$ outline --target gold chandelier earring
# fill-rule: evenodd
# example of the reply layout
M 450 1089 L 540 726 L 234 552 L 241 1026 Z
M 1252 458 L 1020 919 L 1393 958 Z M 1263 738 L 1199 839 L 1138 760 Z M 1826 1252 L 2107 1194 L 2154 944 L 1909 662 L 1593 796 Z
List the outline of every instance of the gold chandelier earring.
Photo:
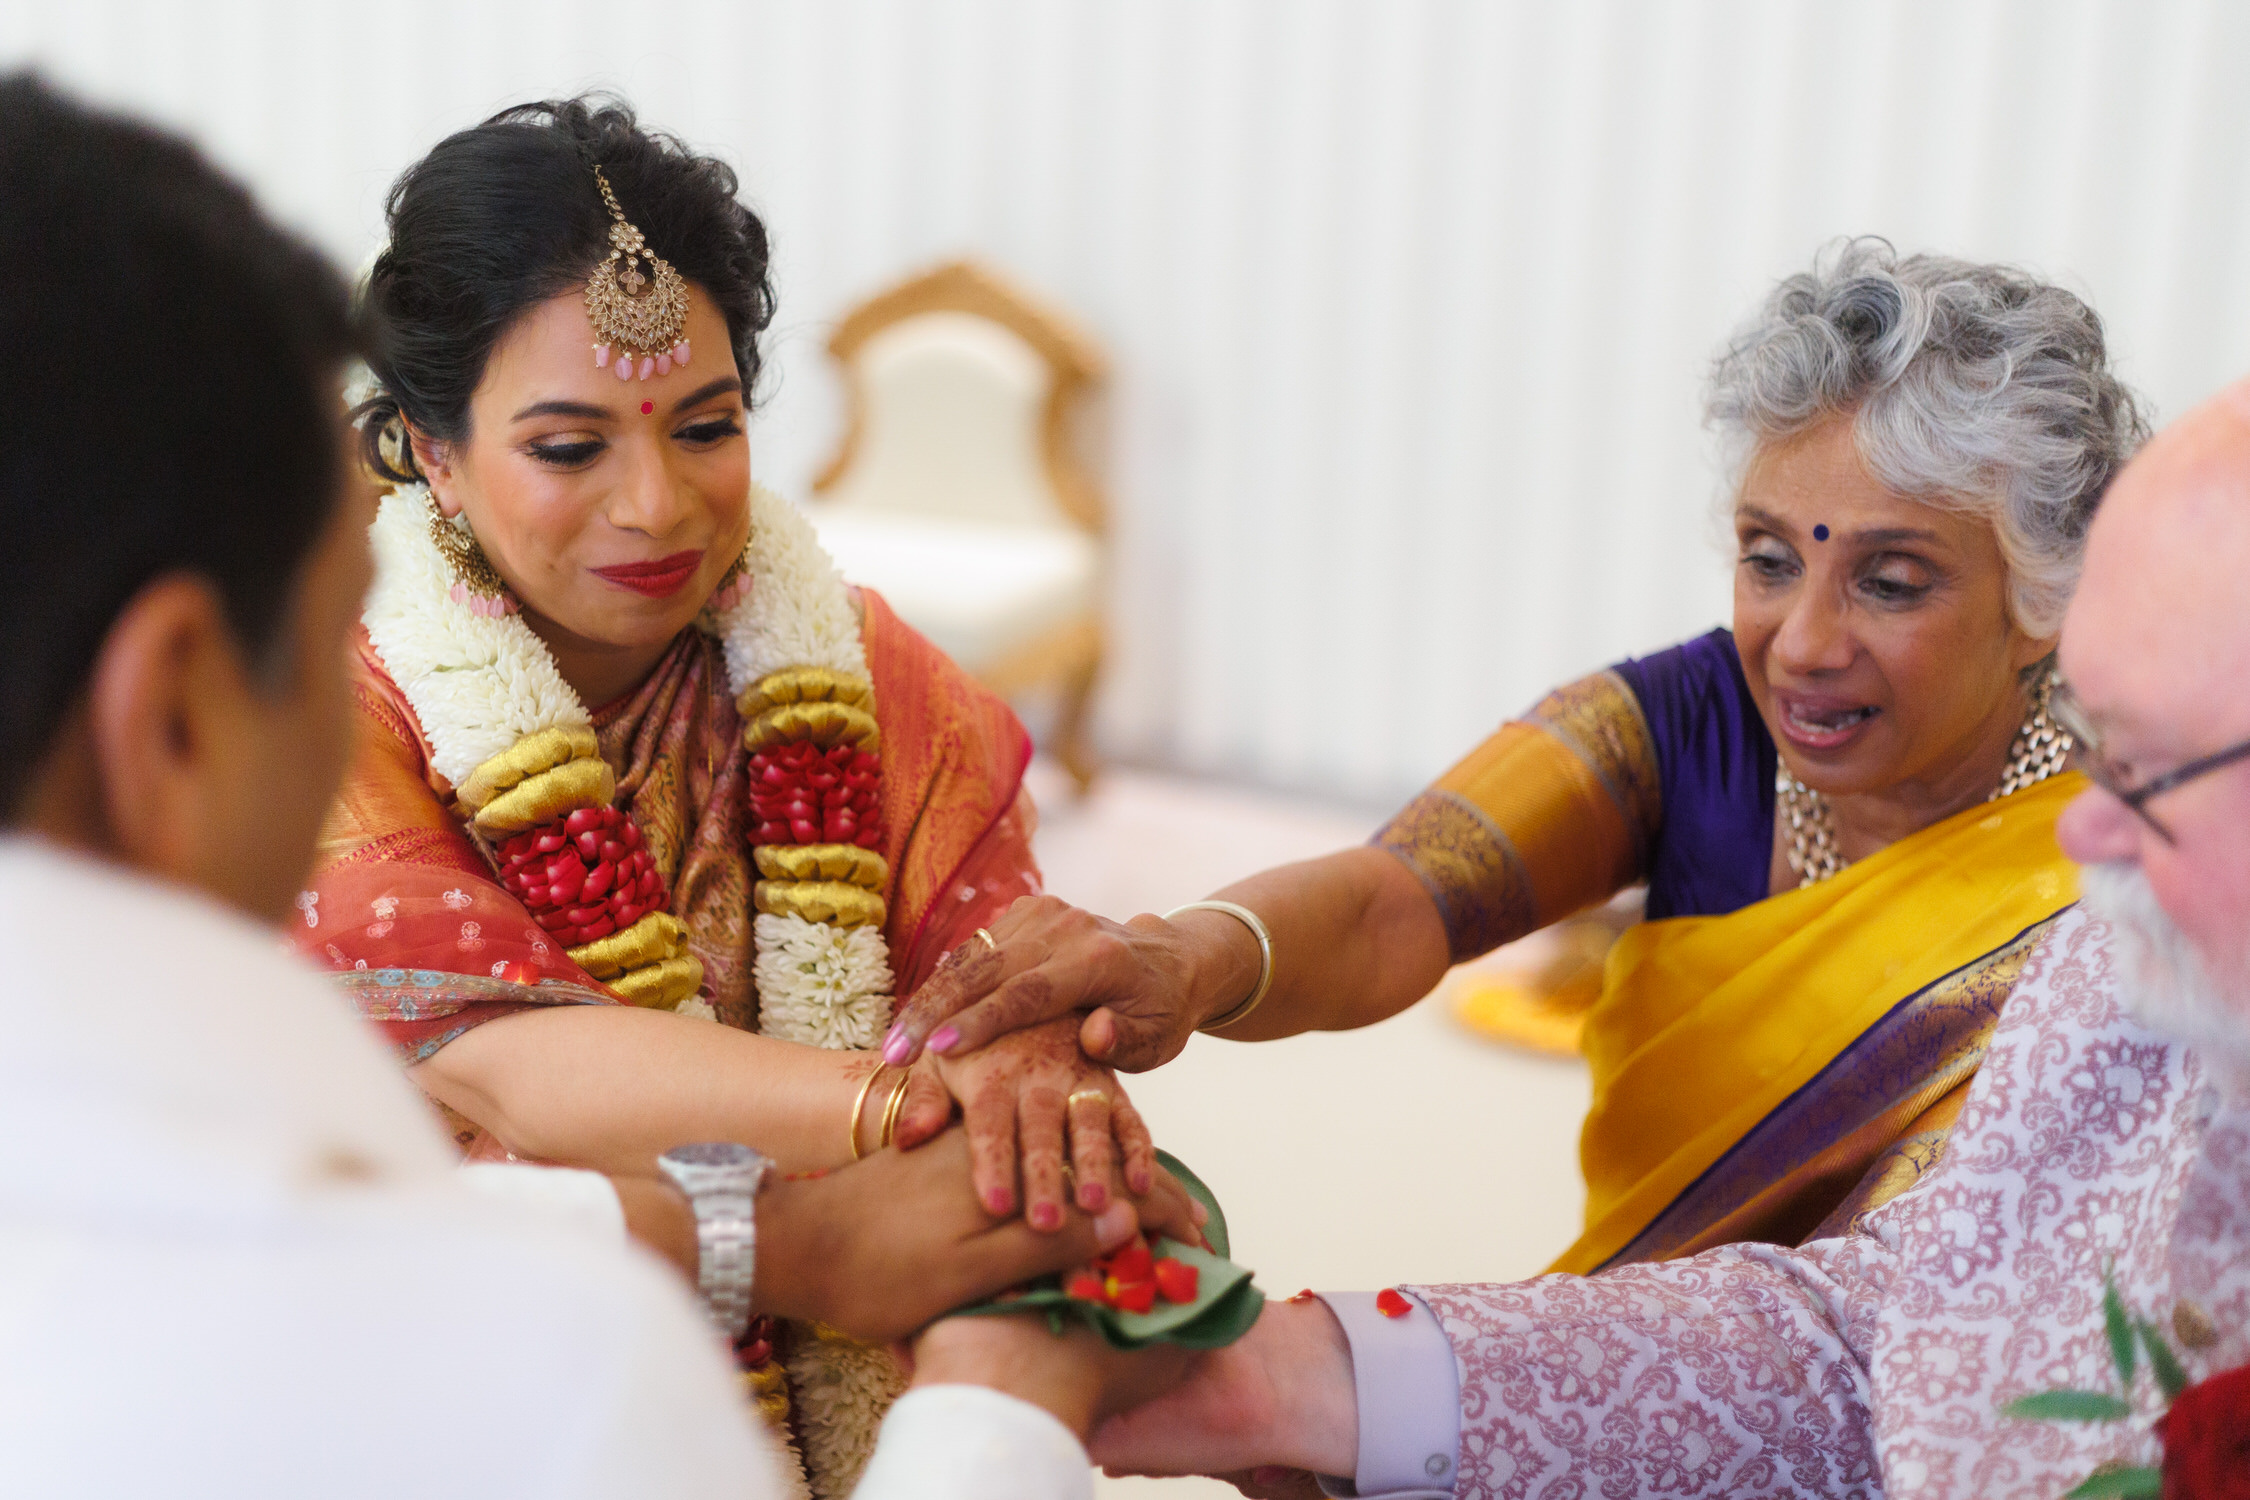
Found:
M 747 546 L 743 553 L 737 556 L 723 575 L 706 604 L 706 609 L 714 617 L 723 615 L 741 603 L 750 593 L 750 575 L 747 569 Z
M 426 496 L 427 518 L 431 539 L 454 577 L 448 594 L 480 617 L 494 618 L 516 613 L 521 605 L 477 542 L 464 514 L 458 521 L 445 517 L 433 493 Z

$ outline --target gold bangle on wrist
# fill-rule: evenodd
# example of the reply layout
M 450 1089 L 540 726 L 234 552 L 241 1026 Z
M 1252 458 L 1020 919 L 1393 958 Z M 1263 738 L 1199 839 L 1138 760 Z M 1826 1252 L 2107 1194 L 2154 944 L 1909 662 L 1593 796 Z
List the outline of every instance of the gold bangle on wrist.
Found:
M 1264 999 L 1271 985 L 1274 972 L 1272 940 L 1266 926 L 1254 912 L 1234 902 L 1219 900 L 1207 900 L 1189 903 L 1164 914 L 1167 921 L 1187 912 L 1201 910 L 1220 912 L 1235 918 L 1248 928 L 1258 943 L 1260 954 L 1260 973 L 1254 988 L 1244 1000 L 1217 1018 L 1205 1021 L 1198 1029 L 1205 1032 L 1213 1032 L 1236 1024 L 1247 1018 Z
M 859 1122 L 864 1105 L 876 1081 L 885 1069 L 885 1065 L 878 1063 L 877 1067 L 870 1073 L 859 1089 L 853 1102 L 848 1122 L 848 1134 L 851 1159 L 856 1162 L 862 1159 L 862 1154 L 858 1141 Z
M 879 1149 L 891 1147 L 896 1124 L 911 1081 L 911 1071 L 904 1072 L 886 1104 L 879 1140 Z

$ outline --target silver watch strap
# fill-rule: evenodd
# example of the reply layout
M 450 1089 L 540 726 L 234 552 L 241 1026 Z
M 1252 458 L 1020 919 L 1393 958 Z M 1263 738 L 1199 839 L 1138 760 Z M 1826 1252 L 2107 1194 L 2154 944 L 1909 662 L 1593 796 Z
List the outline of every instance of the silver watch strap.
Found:
M 741 1339 L 750 1319 L 755 1269 L 756 1230 L 755 1213 L 756 1196 L 769 1164 L 766 1158 L 744 1147 L 722 1145 L 680 1147 L 659 1157 L 659 1164 L 689 1200 L 695 1218 L 698 1246 L 698 1287 L 715 1330 L 730 1343 Z

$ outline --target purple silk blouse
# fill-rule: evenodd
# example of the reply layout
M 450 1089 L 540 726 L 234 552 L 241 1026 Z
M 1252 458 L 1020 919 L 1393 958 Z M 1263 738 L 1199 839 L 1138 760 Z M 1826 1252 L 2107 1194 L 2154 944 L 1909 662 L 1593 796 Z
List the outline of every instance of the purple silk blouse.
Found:
M 1649 657 L 1625 660 L 1612 669 L 1637 699 L 1653 742 L 1660 780 L 1662 817 L 1647 860 L 1647 918 L 1730 914 L 1769 895 L 1775 803 L 1776 749 L 1750 695 L 1730 630 L 1721 628 Z

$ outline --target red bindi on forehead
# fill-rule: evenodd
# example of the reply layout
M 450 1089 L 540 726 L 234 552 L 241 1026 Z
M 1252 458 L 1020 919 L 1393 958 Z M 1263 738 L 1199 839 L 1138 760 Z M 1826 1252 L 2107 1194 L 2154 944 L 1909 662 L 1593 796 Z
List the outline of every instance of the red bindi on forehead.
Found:
M 641 414 L 648 415 L 653 413 L 653 402 L 649 401 L 644 401 L 640 407 Z

